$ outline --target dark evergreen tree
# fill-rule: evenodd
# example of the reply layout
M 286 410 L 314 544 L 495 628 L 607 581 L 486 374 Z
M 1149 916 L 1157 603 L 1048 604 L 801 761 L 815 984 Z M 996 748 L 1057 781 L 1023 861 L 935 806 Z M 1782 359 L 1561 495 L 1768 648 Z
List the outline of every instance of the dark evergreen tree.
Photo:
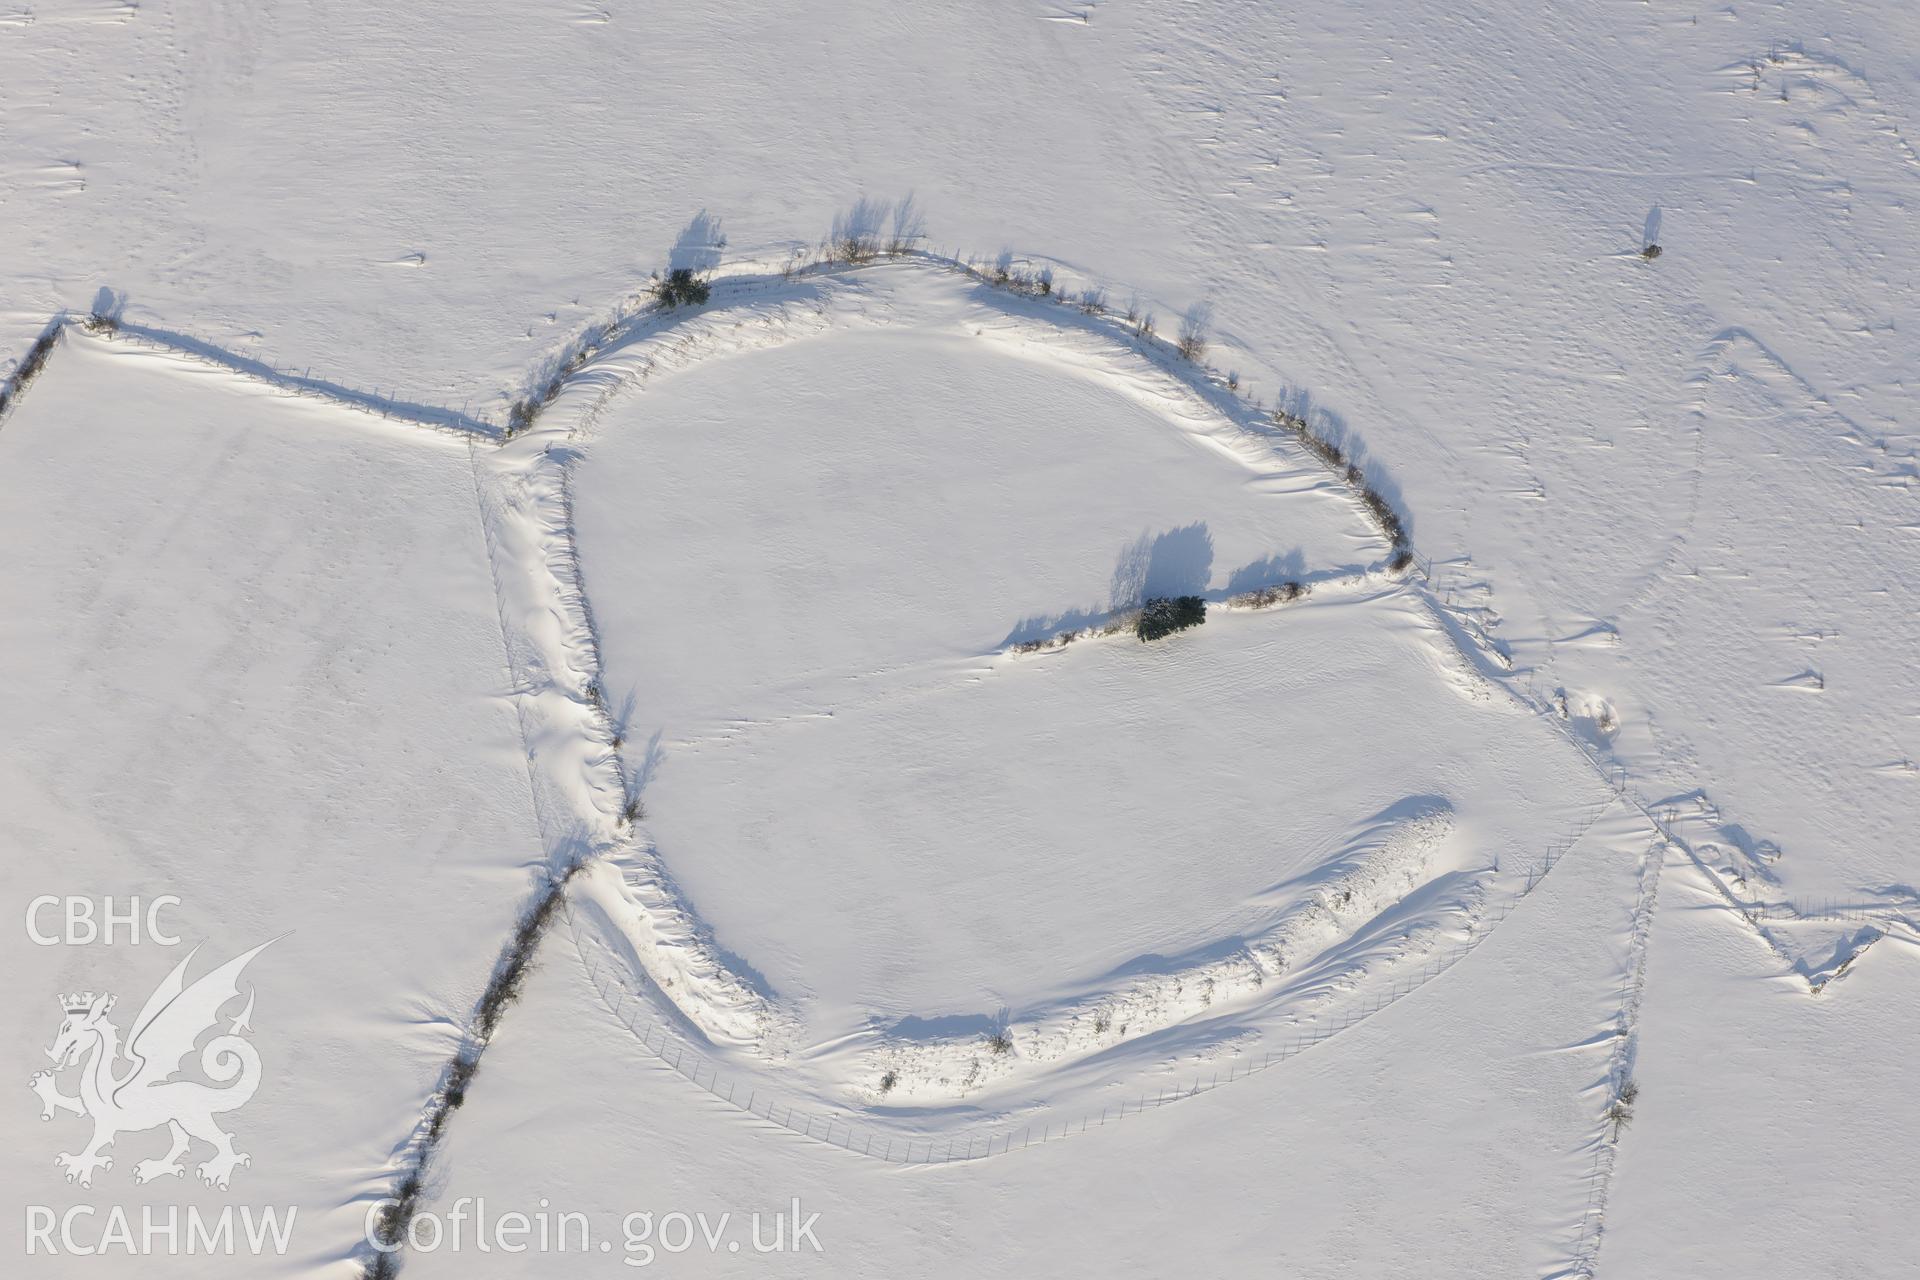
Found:
M 656 285 L 656 294 L 663 305 L 670 307 L 686 304 L 704 304 L 709 300 L 710 288 L 706 282 L 698 278 L 690 268 L 677 268 L 670 271 L 667 277 Z
M 1179 630 L 1205 624 L 1206 607 L 1204 598 L 1193 595 L 1171 598 L 1160 597 L 1147 600 L 1142 607 L 1135 631 L 1142 642 L 1154 640 Z

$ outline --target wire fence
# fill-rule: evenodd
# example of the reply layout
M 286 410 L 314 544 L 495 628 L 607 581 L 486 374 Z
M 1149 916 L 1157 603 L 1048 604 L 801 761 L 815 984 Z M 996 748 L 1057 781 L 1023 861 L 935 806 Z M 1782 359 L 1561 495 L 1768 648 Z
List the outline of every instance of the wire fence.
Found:
M 1778 923 L 1837 923 L 1874 929 L 1864 947 L 1891 927 L 1910 923 L 1889 905 L 1824 899 L 1801 904 L 1790 899 L 1763 901 L 1742 896 L 1672 829 L 1679 815 L 1643 800 L 1630 789 L 1627 767 L 1580 734 L 1565 715 L 1563 690 L 1543 684 L 1537 668 L 1513 673 L 1506 655 L 1487 644 L 1493 663 L 1504 668 L 1499 684 L 1569 741 L 1612 789 L 1644 817 L 1658 837 L 1647 858 L 1653 869 L 1644 879 L 1631 934 L 1629 968 L 1623 989 L 1619 1033 L 1610 1064 L 1609 1081 L 1614 1102 L 1594 1144 L 1593 1163 L 1587 1179 L 1588 1197 L 1573 1240 L 1571 1277 L 1591 1278 L 1597 1269 L 1606 1209 L 1622 1130 L 1630 1116 L 1630 1100 L 1632 1060 L 1637 1046 L 1637 1018 L 1645 980 L 1645 953 L 1656 903 L 1659 870 L 1667 848 L 1681 850 L 1719 895 L 1789 969 L 1806 979 L 1815 992 L 1852 962 L 1850 956 L 1824 977 L 1809 972 L 1782 938 L 1766 925 Z M 1414 585 L 1443 623 L 1476 610 L 1459 606 L 1452 586 L 1436 584 L 1432 560 L 1416 555 L 1414 561 L 1420 580 Z M 1466 653 L 1469 663 L 1489 654 Z
M 633 986 L 633 975 L 587 938 L 577 916 L 569 912 L 570 928 L 591 982 L 619 1019 L 651 1053 L 682 1076 L 729 1104 L 804 1137 L 862 1155 L 905 1165 L 977 1160 L 1087 1132 L 1212 1090 L 1289 1060 L 1382 1011 L 1459 962 L 1535 888 L 1613 803 L 1612 799 L 1591 809 L 1576 832 L 1549 848 L 1521 872 L 1519 887 L 1472 927 L 1466 940 L 1331 1017 L 1296 1025 L 1263 1052 L 1244 1054 L 1169 1085 L 1072 1118 L 1022 1125 L 985 1126 L 953 1134 L 914 1134 L 880 1122 L 872 1112 L 853 1112 L 818 1101 L 796 1108 L 745 1077 L 734 1077 L 659 1014 L 657 1006 Z M 1727 902 L 1790 964 L 1790 951 L 1765 925 L 1816 921 L 1885 929 L 1891 922 L 1887 905 L 1828 899 L 1763 901 L 1742 896 L 1703 863 L 1662 814 L 1630 792 L 1626 767 L 1582 736 L 1560 713 L 1560 691 L 1543 686 L 1538 669 L 1505 673 L 1504 687 L 1550 723 L 1578 749 L 1614 794 L 1638 808 L 1665 840 L 1688 853 Z M 182 334 L 123 323 L 94 335 L 130 342 L 261 381 L 287 394 L 316 399 L 473 441 L 500 441 L 507 430 L 469 410 L 405 399 L 392 389 L 357 388 L 227 351 Z M 1591 1274 L 1617 1145 L 1617 1132 L 1597 1141 L 1587 1203 L 1576 1244 L 1577 1274 Z M 1437 584 L 1432 559 L 1412 554 L 1429 605 L 1458 619 L 1478 609 L 1462 604 L 1451 584 Z M 1621 1053 L 1630 1054 L 1632 1018 L 1637 1008 L 1647 919 L 1636 913 L 1636 960 L 1623 995 Z M 993 278 L 963 259 L 919 251 L 909 255 L 919 262 L 996 284 Z M 605 324 L 578 344 L 586 356 L 634 322 L 630 313 Z M 1155 348 L 1162 362 L 1214 392 L 1212 371 L 1202 366 L 1183 368 Z M 558 381 L 563 383 L 581 366 L 578 359 L 563 366 Z M 772 282 L 744 276 L 727 282 L 738 286 Z M 1490 647 L 1494 662 L 1504 665 L 1507 656 Z M 5 400 L 17 400 L 21 386 L 13 385 Z M 837 269 L 822 262 L 806 273 Z M 1136 345 L 1150 340 L 1125 333 Z M 1622 1075 L 1618 1059 L 1610 1075 Z
M 1790 968 L 1797 965 L 1790 948 L 1764 925 L 1771 923 L 1833 923 L 1872 926 L 1882 929 L 1908 922 L 1891 904 L 1824 899 L 1801 903 L 1789 898 L 1762 900 L 1743 896 L 1714 871 L 1673 828 L 1678 815 L 1667 807 L 1642 800 L 1628 787 L 1628 767 L 1599 748 L 1567 721 L 1559 701 L 1564 691 L 1544 680 L 1536 667 L 1520 672 L 1507 671 L 1501 683 L 1515 698 L 1540 715 L 1584 756 L 1592 768 L 1618 793 L 1634 806 L 1663 838 L 1690 857 L 1730 908 L 1743 917 Z M 1416 555 L 1415 562 L 1430 608 L 1457 618 L 1459 610 L 1452 587 L 1435 585 L 1433 561 Z
M 1262 1035 L 1271 1046 L 1183 1076 L 1181 1080 L 1069 1118 L 1022 1124 L 989 1124 L 954 1133 L 912 1133 L 866 1112 L 851 1111 L 817 1100 L 796 1107 L 746 1075 L 734 1075 L 692 1043 L 635 983 L 636 976 L 588 938 L 577 914 L 568 911 L 570 929 L 591 983 L 622 1024 L 658 1059 L 689 1081 L 730 1105 L 805 1138 L 894 1164 L 928 1164 L 978 1160 L 1082 1134 L 1213 1090 L 1287 1061 L 1374 1016 L 1436 978 L 1467 955 L 1530 894 L 1614 803 L 1610 799 L 1591 808 L 1575 832 L 1550 846 L 1521 872 L 1518 887 L 1472 925 L 1465 939 L 1331 1015 Z M 183 335 L 127 323 L 95 335 L 136 344 L 263 382 L 286 394 L 316 399 L 470 440 L 500 441 L 507 433 L 502 427 L 461 408 L 402 399 L 394 390 L 363 389 L 242 356 Z M 1805 909 L 1790 903 L 1746 903 L 1727 895 L 1751 922 L 1818 919 L 1867 924 L 1878 920 L 1870 906 L 1829 902 Z M 1605 1139 L 1598 1143 L 1576 1252 L 1590 1259 L 1597 1245 L 1615 1143 Z M 1568 734 L 1619 797 L 1627 794 L 1625 766 L 1601 758 L 1576 735 Z M 1532 671 L 1525 674 L 1526 701 L 1555 724 L 1559 720 Z M 988 279 L 968 262 L 923 253 L 912 255 L 923 263 Z M 625 316 L 586 341 L 587 353 L 632 321 Z M 1428 592 L 1435 595 L 1432 561 L 1413 556 Z M 1214 381 L 1210 369 L 1180 369 L 1189 383 Z M 1457 609 L 1451 591 L 1435 607 Z M 580 366 L 577 361 L 563 370 L 561 382 Z
M 1629 792 L 1626 767 L 1601 753 L 1562 720 L 1555 691 L 1543 690 L 1537 670 L 1504 681 L 1509 689 L 1563 733 L 1606 781 L 1615 796 L 1590 808 L 1574 832 L 1551 845 L 1521 871 L 1518 887 L 1473 924 L 1464 940 L 1327 1017 L 1261 1034 L 1269 1048 L 1244 1054 L 1078 1116 L 1021 1124 L 988 1124 L 953 1133 L 912 1133 L 869 1112 L 851 1111 L 817 1100 L 796 1107 L 745 1074 L 735 1075 L 693 1044 L 636 982 L 646 982 L 606 953 L 570 909 L 568 924 L 589 979 L 615 1016 L 647 1050 L 682 1077 L 732 1106 L 808 1139 L 895 1164 L 929 1164 L 979 1160 L 1089 1132 L 1213 1090 L 1286 1062 L 1381 1012 L 1436 978 L 1476 948 L 1540 883 L 1622 796 L 1645 815 L 1664 838 L 1685 849 L 1659 814 Z M 266 383 L 285 394 L 314 399 L 474 441 L 500 441 L 507 430 L 469 410 L 403 399 L 394 389 L 362 389 L 230 352 L 185 335 L 123 323 L 94 335 L 130 342 Z M 1816 921 L 1885 926 L 1884 907 L 1831 900 L 1810 903 L 1748 901 L 1710 874 L 1721 895 L 1780 952 L 1762 923 Z M 1576 1275 L 1593 1274 L 1618 1144 L 1618 1128 L 1597 1138 L 1574 1250 Z M 1633 1030 L 1644 976 L 1645 937 L 1654 906 L 1650 888 L 1636 909 L 1632 958 L 1622 995 L 1621 1035 L 1610 1071 L 1617 1092 L 1630 1066 Z M 1455 615 L 1465 612 L 1451 586 L 1436 586 L 1432 560 L 1412 555 L 1431 605 Z M 967 261 L 923 252 L 911 255 L 923 263 L 995 282 Z M 629 314 L 604 325 L 577 344 L 584 357 L 633 322 Z M 1214 392 L 1211 370 L 1182 366 L 1155 349 L 1163 364 Z M 0 407 L 10 407 L 28 379 L 10 378 Z M 563 365 L 557 382 L 565 382 L 584 362 L 579 357 Z M 1153 340 L 1123 333 L 1136 345 Z
M 1643 856 L 1640 881 L 1629 938 L 1628 961 L 1623 977 L 1616 1036 L 1609 1057 L 1608 1083 L 1611 1101 L 1594 1146 L 1594 1161 L 1588 1177 L 1586 1205 L 1579 1219 L 1572 1244 L 1573 1276 L 1589 1278 L 1596 1272 L 1605 1223 L 1605 1213 L 1617 1164 L 1619 1143 L 1636 1091 L 1631 1078 L 1637 1050 L 1638 1019 L 1645 988 L 1647 951 L 1666 851 L 1664 840 L 1656 839 Z
M 576 912 L 567 913 L 570 931 L 590 982 L 616 1017 L 647 1051 L 684 1078 L 727 1104 L 799 1135 L 861 1155 L 900 1164 L 931 1164 L 982 1159 L 1096 1130 L 1233 1083 L 1287 1061 L 1375 1015 L 1430 982 L 1467 955 L 1535 889 L 1558 862 L 1579 843 L 1614 802 L 1611 797 L 1588 808 L 1576 830 L 1556 841 L 1519 876 L 1519 885 L 1473 925 L 1465 939 L 1332 1016 L 1262 1035 L 1270 1047 L 1185 1074 L 1177 1082 L 1131 1094 L 1112 1104 L 1064 1118 L 1044 1118 L 1036 1123 L 987 1124 L 954 1133 L 913 1133 L 871 1111 L 854 1111 L 816 1099 L 799 1106 L 780 1097 L 764 1080 L 733 1070 L 701 1050 L 660 1006 L 661 997 L 642 988 L 647 980 L 609 954 Z

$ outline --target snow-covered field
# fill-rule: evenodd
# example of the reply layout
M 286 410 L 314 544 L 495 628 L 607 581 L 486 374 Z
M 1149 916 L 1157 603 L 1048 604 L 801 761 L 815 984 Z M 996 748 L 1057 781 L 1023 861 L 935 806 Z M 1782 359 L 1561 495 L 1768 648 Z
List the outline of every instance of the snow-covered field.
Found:
M 282 398 L 227 372 L 132 342 L 72 332 L 0 431 L 0 531 L 10 558 L 0 581 L 0 665 L 7 673 L 7 731 L 0 741 L 8 867 L 7 1042 L 21 1084 L 3 1168 L 7 1199 L 17 1205 L 251 1203 L 298 1207 L 300 1228 L 286 1265 L 319 1270 L 352 1252 L 365 1199 L 381 1195 L 395 1148 L 408 1140 L 542 858 L 465 444 L 317 401 Z M 83 1154 L 87 1122 L 63 1112 L 46 1124 L 26 1079 L 44 1070 L 67 993 L 112 991 L 124 1023 L 192 946 L 192 978 L 274 938 L 249 968 L 262 1072 L 258 1095 L 226 1125 L 253 1164 L 232 1171 L 229 1193 L 199 1185 L 200 1147 L 178 1175 L 135 1184 L 135 1162 L 166 1153 L 166 1131 L 122 1137 L 100 1171 L 56 1168 L 55 1153 Z M 181 944 L 81 942 L 64 928 L 65 905 L 28 910 L 41 895 L 92 899 L 95 917 L 174 895 L 153 922 Z M 34 945 L 27 929 L 76 939 L 76 945 Z
M 290 5 L 14 0 L 0 21 L 0 821 L 16 1106 L 4 1115 L 8 1241 L 29 1274 L 573 1275 L 647 1260 L 674 1273 L 1904 1276 L 1920 1251 L 1912 1220 L 1920 789 L 1920 463 L 1911 385 L 1920 361 L 1920 21 L 1900 3 L 1672 7 L 996 0 L 981 6 Z M 393 1193 L 446 1234 L 480 1216 L 586 1214 L 593 1243 L 510 1252 L 427 1242 L 379 1263 L 366 1214 Z M 297 1210 L 288 1244 L 208 1258 L 137 1238 L 142 1211 Z M 141 1073 L 197 1046 L 187 1076 L 253 1094 L 215 1119 L 249 1164 L 207 1146 L 194 1089 Z M 1145 598 L 1200 596 L 1205 625 L 1143 645 L 1130 625 Z M 818 1226 L 766 1254 L 744 1222 L 800 1199 Z M 166 936 L 109 940 L 96 925 L 137 898 Z M 702 303 L 655 306 L 653 282 L 678 267 L 711 289 Z M 197 978 L 272 938 L 235 986 L 169 987 Z M 82 1258 L 117 1208 L 142 1246 Z M 195 1132 L 172 1177 L 167 1120 Z

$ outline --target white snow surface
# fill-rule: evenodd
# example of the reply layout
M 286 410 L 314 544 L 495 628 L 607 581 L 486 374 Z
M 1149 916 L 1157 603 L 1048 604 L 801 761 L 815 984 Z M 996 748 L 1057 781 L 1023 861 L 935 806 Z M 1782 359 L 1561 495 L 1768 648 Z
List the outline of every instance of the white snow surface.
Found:
M 10 561 L 0 586 L 0 667 L 8 673 L 7 732 L 0 736 L 0 828 L 7 847 L 7 1044 L 19 1078 L 2 1179 L 12 1205 L 197 1204 L 213 1212 L 230 1199 L 298 1208 L 301 1227 L 283 1264 L 299 1272 L 341 1264 L 360 1234 L 361 1203 L 383 1191 L 391 1159 L 415 1125 L 544 854 L 535 825 L 467 452 L 462 443 L 315 401 L 279 397 L 229 373 L 131 343 L 71 333 L 0 434 L 0 530 Z M 89 1190 L 63 1181 L 53 1156 L 85 1146 L 86 1121 L 64 1113 L 46 1124 L 25 1082 L 46 1060 L 66 992 L 113 991 L 127 1019 L 188 949 L 198 946 L 192 976 L 277 937 L 248 970 L 263 1080 L 253 1101 L 224 1120 L 254 1164 L 235 1171 L 232 1195 L 199 1186 L 193 1172 L 136 1187 L 133 1164 L 164 1153 L 165 1132 L 123 1136 Z M 115 911 L 171 893 L 181 901 L 158 918 L 181 945 L 110 945 L 37 946 L 27 936 L 28 903 L 43 894 L 111 899 Z M 58 906 L 36 915 L 39 931 L 62 931 Z M 8 1215 L 9 1251 L 23 1247 L 19 1212 Z
M 1262 1274 L 1379 1277 L 1551 1274 L 1566 1268 L 1589 1193 L 1607 1042 L 1617 1011 L 1638 831 L 1622 820 L 1602 824 L 1488 940 L 1423 991 L 1274 1069 L 1120 1121 L 1119 1103 L 1210 1078 L 1214 1062 L 1170 1046 L 1151 1077 L 1107 1094 L 1108 1121 L 1033 1129 L 1006 1157 L 908 1166 L 852 1156 L 721 1103 L 674 1073 L 630 1057 L 621 1027 L 608 1025 L 570 947 L 557 945 L 534 978 L 526 1009 L 491 1050 L 492 1091 L 477 1094 L 449 1142 L 443 1204 L 480 1199 L 488 1215 L 547 1199 L 587 1216 L 594 1244 L 608 1238 L 614 1261 L 559 1252 L 508 1257 L 447 1249 L 413 1259 L 420 1276 L 574 1276 L 630 1257 L 620 1227 L 627 1214 L 732 1216 L 745 1254 L 654 1251 L 653 1267 L 691 1275 L 942 1275 L 980 1268 L 1074 1275 Z M 750 1254 L 749 1214 L 787 1210 L 796 1196 L 816 1223 L 822 1253 Z
M 826 1257 L 661 1256 L 675 1273 L 1486 1275 L 1901 1275 L 1911 1255 L 1910 1007 L 1920 911 L 1916 368 L 1920 366 L 1920 16 L 1892 0 L 1719 7 L 991 0 L 987 5 L 239 5 L 211 0 L 0 0 L 0 373 L 60 314 L 115 313 L 117 336 L 66 323 L 41 374 L 0 415 L 0 841 L 9 914 L 40 894 L 181 896 L 170 918 L 208 966 L 284 933 L 249 969 L 264 1084 L 229 1124 L 253 1159 L 226 1191 L 129 1173 L 165 1136 L 127 1135 L 88 1189 L 59 1177 L 86 1126 L 20 1090 L 4 1122 L 10 1252 L 28 1205 L 299 1205 L 293 1248 L 269 1258 L 28 1257 L 29 1274 L 357 1275 L 364 1211 L 392 1187 L 516 918 L 544 874 L 585 862 L 433 1165 L 424 1207 L 484 1193 L 496 1210 L 747 1212 L 802 1196 L 822 1212 Z M 36 945 L 9 937 L 8 1041 L 21 1082 L 43 1068 L 64 991 L 114 989 L 128 1013 L 188 949 Z M 1402 571 L 1353 491 L 1269 414 L 1278 406 L 1338 448 L 1409 526 L 1417 559 Z M 1160 589 L 1206 595 L 1206 625 L 1150 646 L 1099 630 Z M 418 1251 L 409 1274 L 579 1274 L 571 1255 Z M 823 272 L 817 247 L 835 226 L 907 238 L 905 258 Z M 712 272 L 712 303 L 659 314 L 645 295 L 670 265 Z M 1297 578 L 1306 598 L 1255 611 L 1232 597 Z M 510 405 L 559 394 L 503 448 Z M 1208 333 L 1197 364 L 1171 350 L 1184 316 Z

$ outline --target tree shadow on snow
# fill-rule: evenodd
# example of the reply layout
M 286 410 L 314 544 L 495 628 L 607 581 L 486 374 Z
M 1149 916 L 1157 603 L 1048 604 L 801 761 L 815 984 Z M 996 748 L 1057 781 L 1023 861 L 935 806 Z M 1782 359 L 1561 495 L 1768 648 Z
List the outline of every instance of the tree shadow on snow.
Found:
M 1002 642 L 1003 647 L 1045 640 L 1065 632 L 1101 628 L 1153 598 L 1195 595 L 1216 603 L 1246 593 L 1295 581 L 1309 587 L 1314 581 L 1340 576 L 1338 570 L 1309 575 L 1300 549 L 1269 555 L 1232 570 L 1223 589 L 1212 588 L 1213 540 L 1205 522 L 1196 522 L 1156 534 L 1144 533 L 1121 549 L 1110 581 L 1108 609 L 1076 608 L 1053 614 L 1031 615 L 1017 622 Z
M 1234 570 L 1229 577 L 1225 591 L 1231 596 L 1301 580 L 1305 574 L 1303 553 L 1297 548 L 1282 555 L 1270 555 Z
M 1017 622 L 1003 642 L 1005 646 L 1046 638 L 1062 632 L 1098 626 L 1154 597 L 1205 594 L 1210 583 L 1214 548 L 1206 523 L 1200 521 L 1156 534 L 1145 532 L 1121 548 L 1110 584 L 1108 609 L 1077 608 L 1054 614 L 1032 615 Z
M 1110 585 L 1109 602 L 1114 612 L 1137 607 L 1147 599 L 1205 594 L 1210 584 L 1214 546 L 1206 523 L 1198 521 L 1154 535 L 1143 533 L 1121 551 Z
M 679 234 L 669 254 L 669 271 L 687 270 L 697 275 L 712 271 L 719 266 L 727 241 L 721 219 L 702 208 Z

